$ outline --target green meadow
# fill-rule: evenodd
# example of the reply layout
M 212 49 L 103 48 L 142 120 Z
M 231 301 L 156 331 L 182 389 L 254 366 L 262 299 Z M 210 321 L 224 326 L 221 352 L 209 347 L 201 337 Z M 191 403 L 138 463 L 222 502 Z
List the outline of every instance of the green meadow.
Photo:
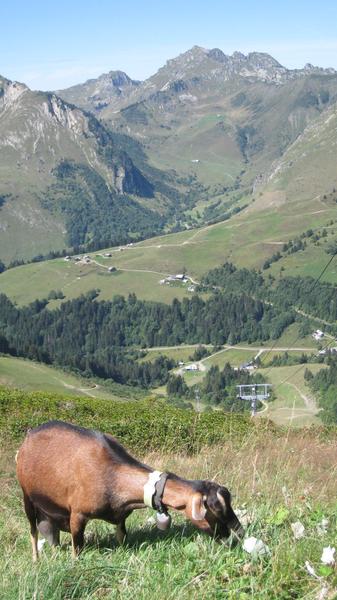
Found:
M 109 384 L 95 380 L 87 379 L 47 365 L 26 359 L 18 358 L 6 355 L 0 355 L 0 386 L 4 386 L 30 392 L 37 391 L 52 392 L 65 395 L 114 400 L 129 399 L 138 398 L 144 394 L 138 389 L 134 389 L 111 382 Z
M 38 298 L 46 297 L 51 289 L 60 289 L 67 300 L 95 288 L 99 289 L 101 299 L 111 298 L 115 294 L 127 294 L 134 292 L 139 298 L 171 302 L 174 297 L 180 298 L 189 293 L 186 286 L 160 285 L 158 281 L 168 275 L 186 271 L 196 282 L 208 270 L 227 261 L 231 261 L 240 266 L 260 268 L 265 260 L 281 248 L 285 242 L 311 227 L 324 226 L 335 214 L 334 208 L 324 208 L 314 200 L 295 204 L 290 212 L 285 203 L 262 210 L 260 197 L 248 209 L 227 221 L 204 227 L 150 239 L 128 247 L 107 249 L 90 255 L 94 261 L 87 265 L 59 259 L 26 265 L 8 270 L 0 275 L 0 290 L 20 304 L 24 304 Z M 299 252 L 272 265 L 272 272 L 278 274 L 284 261 L 285 274 L 311 275 L 315 276 L 328 259 L 323 246 L 310 248 L 315 255 L 314 261 Z M 331 281 L 336 277 L 333 267 L 324 274 L 323 279 Z M 112 255 L 109 259 L 102 256 L 108 250 Z M 108 272 L 110 265 L 118 270 L 113 273 Z M 290 261 L 298 261 L 298 267 Z

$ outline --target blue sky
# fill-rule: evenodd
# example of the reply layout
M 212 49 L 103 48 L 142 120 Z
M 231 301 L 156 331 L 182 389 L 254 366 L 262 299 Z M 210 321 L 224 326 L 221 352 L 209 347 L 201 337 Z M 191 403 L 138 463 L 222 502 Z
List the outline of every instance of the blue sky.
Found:
M 226 54 L 238 50 L 245 52 L 256 50 L 268 52 L 288 68 L 302 67 L 307 61 L 323 67 L 334 66 L 337 70 L 337 0 L 307 1 L 285 0 L 281 2 L 242 0 L 238 1 L 216 0 L 138 0 L 118 1 L 58 0 L 54 2 L 37 0 L 2 0 L 0 15 L 1 23 L 0 46 L 0 74 L 26 83 L 34 89 L 58 89 L 78 83 L 107 71 L 118 69 L 125 70 L 132 78 L 143 79 L 152 74 L 168 60 L 196 44 L 207 48 L 220 47 Z

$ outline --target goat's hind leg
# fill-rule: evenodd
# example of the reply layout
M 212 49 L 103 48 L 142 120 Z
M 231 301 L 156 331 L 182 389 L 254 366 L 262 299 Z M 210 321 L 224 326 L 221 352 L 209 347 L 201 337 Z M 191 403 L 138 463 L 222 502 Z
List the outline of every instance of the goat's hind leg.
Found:
M 30 536 L 32 548 L 32 552 L 33 562 L 36 562 L 38 558 L 38 534 L 37 525 L 36 510 L 34 505 L 26 494 L 24 492 L 24 508 L 28 519 L 30 524 Z

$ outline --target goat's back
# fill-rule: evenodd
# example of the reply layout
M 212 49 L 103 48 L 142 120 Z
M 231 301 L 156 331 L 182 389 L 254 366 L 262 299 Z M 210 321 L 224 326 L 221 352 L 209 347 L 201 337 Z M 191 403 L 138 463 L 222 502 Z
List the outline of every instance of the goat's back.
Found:
M 53 421 L 29 431 L 18 453 L 17 460 L 17 477 L 24 492 L 35 504 L 48 512 L 48 506 L 52 507 L 54 512 L 59 509 L 69 512 L 75 504 L 85 512 L 90 512 L 92 506 L 96 507 L 104 503 L 108 486 L 116 466 L 111 449 L 104 435 L 100 433 L 58 421 Z

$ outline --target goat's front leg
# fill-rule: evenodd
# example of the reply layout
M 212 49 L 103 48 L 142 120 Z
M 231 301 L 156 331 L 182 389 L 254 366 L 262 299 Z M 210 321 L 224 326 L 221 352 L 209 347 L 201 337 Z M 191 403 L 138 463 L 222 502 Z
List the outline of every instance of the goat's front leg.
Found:
M 126 539 L 127 534 L 126 529 L 125 523 L 127 518 L 131 513 L 133 511 L 129 511 L 122 517 L 120 522 L 117 525 L 116 532 L 116 536 L 117 540 L 120 545 L 123 545 Z
M 126 538 L 126 534 L 125 519 L 124 519 L 117 524 L 116 533 L 116 537 L 119 544 L 122 545 L 124 544 Z

